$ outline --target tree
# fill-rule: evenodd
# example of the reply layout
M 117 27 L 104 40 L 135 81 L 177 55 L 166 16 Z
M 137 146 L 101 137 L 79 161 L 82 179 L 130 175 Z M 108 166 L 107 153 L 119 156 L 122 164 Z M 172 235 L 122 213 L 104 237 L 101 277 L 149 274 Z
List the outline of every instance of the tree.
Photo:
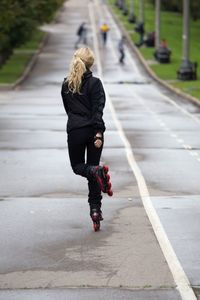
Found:
M 38 25 L 51 20 L 55 12 L 58 8 L 63 2 L 63 0 L 1 0 L 0 3 L 0 66 L 12 52 L 15 47 L 20 45 L 30 38 L 33 31 Z

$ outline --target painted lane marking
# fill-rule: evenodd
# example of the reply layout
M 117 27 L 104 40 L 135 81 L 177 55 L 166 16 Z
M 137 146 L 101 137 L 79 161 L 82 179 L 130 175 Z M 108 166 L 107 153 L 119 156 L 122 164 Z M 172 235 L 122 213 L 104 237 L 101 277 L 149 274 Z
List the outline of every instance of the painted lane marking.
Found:
M 177 139 L 177 142 L 182 144 L 183 142 L 184 144 L 184 140 L 182 139 Z
M 185 149 L 190 150 L 192 149 L 192 146 L 184 144 L 182 145 Z
M 195 157 L 200 155 L 196 152 L 193 152 L 191 151 L 189 152 L 191 156 L 195 156 Z
M 200 119 L 195 116 L 187 111 L 187 110 L 183 108 L 179 105 L 173 100 L 166 96 L 167 95 L 161 94 L 165 99 L 178 109 L 184 114 L 191 118 L 196 122 L 199 124 L 200 124 Z
M 183 300 L 196 300 L 195 295 L 191 287 L 188 279 L 174 251 L 166 234 L 158 216 L 153 206 L 146 183 L 141 171 L 136 162 L 132 149 L 131 145 L 126 137 L 121 124 L 117 117 L 113 104 L 111 100 L 107 94 L 110 109 L 111 113 L 120 137 L 124 144 L 124 147 L 126 151 L 127 159 L 129 163 L 134 175 L 135 175 L 143 204 L 156 236 L 173 276 L 178 289 Z M 100 56 L 97 37 L 95 33 L 95 24 L 93 4 L 91 2 L 89 5 L 89 14 L 92 26 L 94 46 L 95 53 L 97 57 L 97 69 L 100 77 L 102 77 L 102 69 L 100 60 Z M 110 15 L 110 21 L 112 19 Z
M 163 127 L 167 126 L 166 125 L 164 122 L 160 122 L 160 126 Z

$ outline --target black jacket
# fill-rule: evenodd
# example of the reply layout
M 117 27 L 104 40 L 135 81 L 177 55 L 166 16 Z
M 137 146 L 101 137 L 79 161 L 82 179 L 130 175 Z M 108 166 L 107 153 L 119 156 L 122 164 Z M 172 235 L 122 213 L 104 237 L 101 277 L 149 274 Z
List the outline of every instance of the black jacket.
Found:
M 94 134 L 98 132 L 105 132 L 105 125 L 103 119 L 103 111 L 105 104 L 105 94 L 103 86 L 100 79 L 92 76 L 92 72 L 88 70 L 83 76 L 82 85 L 81 84 L 80 94 L 70 92 L 68 88 L 67 82 L 63 81 L 61 93 L 65 110 L 68 116 L 67 129 L 68 134 L 71 130 L 88 126 L 92 126 L 94 129 Z

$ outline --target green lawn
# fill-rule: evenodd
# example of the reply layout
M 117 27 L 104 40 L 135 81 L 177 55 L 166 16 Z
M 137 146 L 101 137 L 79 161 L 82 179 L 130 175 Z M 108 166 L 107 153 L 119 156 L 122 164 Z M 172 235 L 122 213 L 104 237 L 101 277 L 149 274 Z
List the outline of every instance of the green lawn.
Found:
M 44 32 L 40 31 L 41 30 L 36 30 L 33 34 L 30 40 L 23 45 L 18 48 L 16 48 L 11 56 L 7 61 L 1 68 L 0 71 L 0 84 L 11 84 L 15 82 L 23 73 L 28 63 L 34 54 L 36 52 L 41 41 L 44 36 Z
M 166 39 L 169 47 L 172 51 L 171 62 L 170 64 L 159 64 L 157 63 L 149 65 L 155 73 L 162 79 L 170 82 L 174 86 L 181 89 L 185 92 L 200 99 L 200 79 L 193 81 L 178 81 L 176 77 L 176 73 L 179 68 L 181 63 L 182 51 L 182 18 L 181 14 L 177 13 L 162 11 L 161 16 L 161 38 Z M 200 37 L 199 39 L 200 31 L 200 20 L 196 21 L 190 20 L 190 38 L 191 42 L 190 51 L 190 59 L 192 62 L 196 61 L 200 67 Z M 134 32 L 134 24 L 130 24 L 128 21 L 128 17 L 123 15 L 121 11 L 114 4 L 116 0 L 109 0 L 109 4 L 110 4 L 114 12 L 123 24 L 125 28 L 129 31 L 131 37 L 134 42 L 138 42 L 138 34 Z M 154 9 L 153 5 L 146 1 L 145 6 L 145 28 L 146 32 L 154 31 L 155 16 Z M 153 55 L 154 49 L 143 47 L 139 49 L 146 60 L 154 60 Z M 135 11 L 135 15 L 138 16 L 139 14 L 139 0 L 135 0 L 134 3 Z M 126 1 L 127 5 L 130 1 Z

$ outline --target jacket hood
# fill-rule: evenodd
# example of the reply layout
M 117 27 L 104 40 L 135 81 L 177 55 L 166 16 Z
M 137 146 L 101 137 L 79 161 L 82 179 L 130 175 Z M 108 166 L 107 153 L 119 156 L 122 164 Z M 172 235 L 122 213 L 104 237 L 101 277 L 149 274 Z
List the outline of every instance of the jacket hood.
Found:
M 91 77 L 92 77 L 92 72 L 89 70 L 87 70 L 83 75 L 83 79 L 87 79 Z

